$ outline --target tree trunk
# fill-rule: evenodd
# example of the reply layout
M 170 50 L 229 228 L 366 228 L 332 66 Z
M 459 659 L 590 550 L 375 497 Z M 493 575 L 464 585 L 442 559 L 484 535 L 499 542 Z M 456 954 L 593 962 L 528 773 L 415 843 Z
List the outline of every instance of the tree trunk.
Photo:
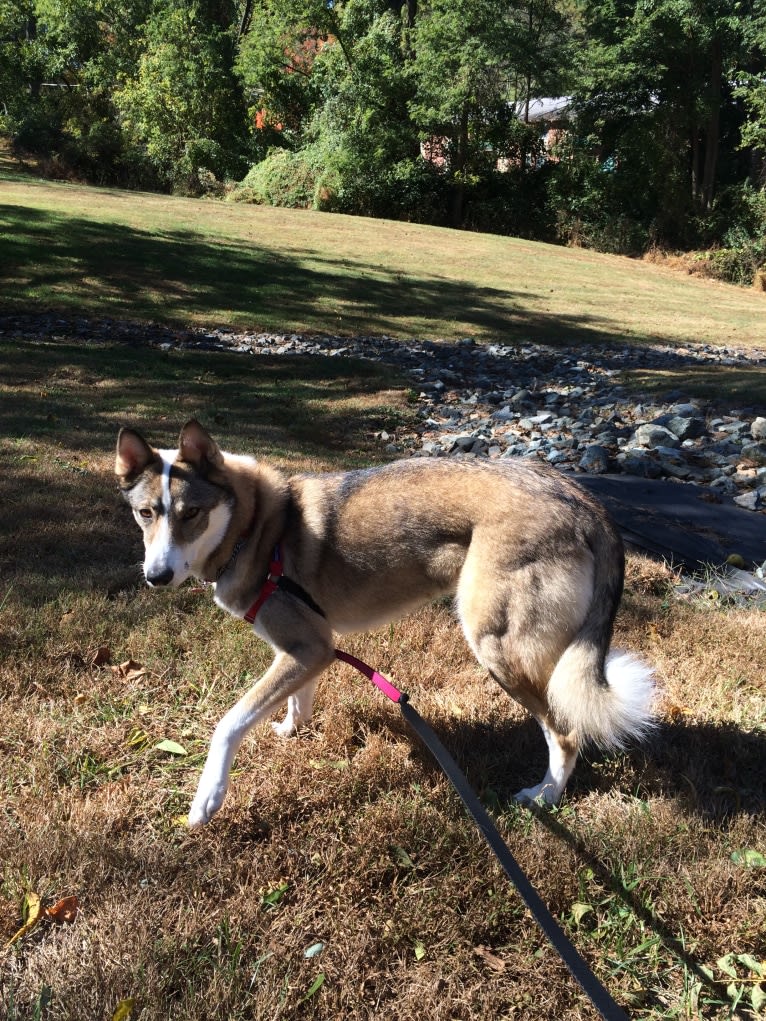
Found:
M 36 16 L 33 12 L 28 19 L 25 26 L 25 35 L 27 41 L 32 42 L 37 39 L 37 21 Z M 31 79 L 29 83 L 30 95 L 33 102 L 37 102 L 39 98 L 43 79 L 39 75 L 39 71 L 35 71 L 35 77 Z
M 247 33 L 249 29 L 253 11 L 253 0 L 245 0 L 243 7 L 238 29 L 236 42 L 239 43 Z
M 714 40 L 711 65 L 711 86 L 709 112 L 706 126 L 705 149 L 705 156 L 700 196 L 702 208 L 707 211 L 711 208 L 714 191 L 719 149 L 720 133 L 720 117 L 722 82 L 722 47 L 721 42 L 718 38 Z
M 454 227 L 461 227 L 463 220 L 465 192 L 465 170 L 467 163 L 469 110 L 467 102 L 462 109 L 456 144 L 455 158 L 452 166 L 454 179 L 453 188 L 450 200 L 450 225 Z

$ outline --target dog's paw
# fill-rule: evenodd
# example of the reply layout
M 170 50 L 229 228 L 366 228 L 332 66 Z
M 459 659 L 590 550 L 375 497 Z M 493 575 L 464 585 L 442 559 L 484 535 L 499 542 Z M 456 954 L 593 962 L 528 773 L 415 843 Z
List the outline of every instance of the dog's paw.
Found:
M 295 736 L 297 733 L 297 726 L 288 715 L 282 722 L 272 722 L 271 725 L 274 733 L 281 738 L 289 738 Z
M 220 808 L 226 796 L 226 786 L 217 786 L 209 788 L 200 784 L 199 788 L 188 813 L 188 824 L 189 828 L 199 827 L 208 823 Z
M 542 783 L 537 786 L 520 790 L 514 796 L 514 800 L 523 805 L 530 805 L 534 803 L 545 805 L 551 805 L 556 804 L 558 799 L 555 795 L 552 785 Z

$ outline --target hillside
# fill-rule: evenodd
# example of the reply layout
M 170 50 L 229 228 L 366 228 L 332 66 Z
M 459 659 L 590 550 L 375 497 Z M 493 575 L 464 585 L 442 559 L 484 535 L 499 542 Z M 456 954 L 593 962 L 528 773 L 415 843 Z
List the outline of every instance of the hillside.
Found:
M 503 343 L 593 343 L 624 338 L 636 341 L 766 347 L 766 294 L 687 277 L 664 268 L 620 257 L 501 237 L 398 222 L 87 187 L 17 176 L 5 166 L 0 174 L 0 291 L 5 308 L 28 311 L 53 307 L 94 315 L 275 330 L 368 333 L 455 339 L 466 336 Z

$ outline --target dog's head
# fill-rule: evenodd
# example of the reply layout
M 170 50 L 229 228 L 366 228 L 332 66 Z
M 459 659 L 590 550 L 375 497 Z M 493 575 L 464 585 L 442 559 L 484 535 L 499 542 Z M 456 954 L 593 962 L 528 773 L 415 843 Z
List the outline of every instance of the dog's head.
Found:
M 232 517 L 234 498 L 231 488 L 227 485 L 223 455 L 216 444 L 197 421 L 191 420 L 182 429 L 177 450 L 153 449 L 140 434 L 129 428 L 121 429 L 118 436 L 115 470 L 121 488 L 143 533 L 145 549 L 144 571 L 147 582 L 153 586 L 178 586 L 190 576 L 204 576 L 204 564 L 222 543 Z

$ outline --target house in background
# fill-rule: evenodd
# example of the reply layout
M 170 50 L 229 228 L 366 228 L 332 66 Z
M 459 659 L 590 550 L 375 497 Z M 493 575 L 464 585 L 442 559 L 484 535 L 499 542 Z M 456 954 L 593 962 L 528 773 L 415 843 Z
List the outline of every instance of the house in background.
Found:
M 557 160 L 553 150 L 569 127 L 572 116 L 572 97 L 549 97 L 530 100 L 514 104 L 514 112 L 517 118 L 523 122 L 539 126 L 545 154 L 542 161 Z M 448 166 L 449 138 L 435 136 L 421 142 L 420 149 L 421 157 L 439 170 L 443 170 Z M 497 169 L 502 172 L 510 169 L 512 161 L 502 156 L 497 162 Z

